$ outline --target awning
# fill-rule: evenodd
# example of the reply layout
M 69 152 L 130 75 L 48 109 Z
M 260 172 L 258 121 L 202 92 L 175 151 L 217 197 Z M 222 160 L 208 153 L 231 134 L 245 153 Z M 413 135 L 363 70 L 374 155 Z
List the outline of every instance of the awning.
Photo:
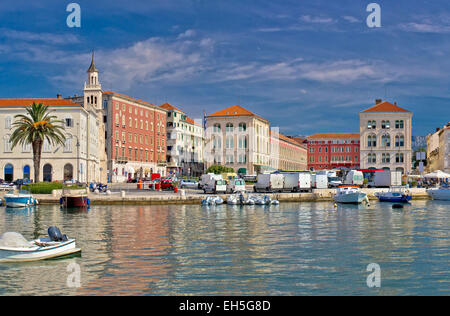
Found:
M 437 171 L 427 174 L 424 176 L 425 178 L 442 179 L 450 178 L 450 174 L 444 172 L 440 170 L 437 170 Z

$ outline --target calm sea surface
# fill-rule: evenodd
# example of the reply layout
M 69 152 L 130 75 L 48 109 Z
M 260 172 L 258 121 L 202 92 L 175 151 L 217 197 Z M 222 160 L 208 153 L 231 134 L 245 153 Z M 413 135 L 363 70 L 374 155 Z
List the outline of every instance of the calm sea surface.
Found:
M 18 210 L 0 209 L 0 233 L 11 231 L 21 232 L 27 239 L 46 235 L 47 227 L 55 224 L 66 234 L 77 239 L 77 245 L 83 249 L 81 257 L 22 264 L 0 264 L 0 295 L 287 295 L 450 295 L 450 202 L 414 201 L 402 210 L 393 210 L 390 204 L 372 203 L 371 207 L 357 206 L 340 206 L 335 210 L 332 203 L 286 203 L 268 208 L 256 206 L 236 207 L 225 206 L 213 207 L 189 206 L 94 206 L 88 211 L 73 212 L 62 211 L 56 206 L 42 206 L 34 210 Z M 381 288 L 373 289 L 367 287 L 366 280 L 370 273 L 365 270 L 371 262 L 381 266 Z M 79 265 L 81 273 L 81 288 L 68 288 L 67 279 L 71 277 L 73 263 Z

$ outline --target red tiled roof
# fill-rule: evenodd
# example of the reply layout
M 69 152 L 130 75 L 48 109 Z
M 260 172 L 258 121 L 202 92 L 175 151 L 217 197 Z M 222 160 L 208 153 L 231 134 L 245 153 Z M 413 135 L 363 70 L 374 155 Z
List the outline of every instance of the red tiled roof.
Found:
M 301 147 L 305 149 L 306 149 L 306 144 L 299 143 L 299 142 L 292 138 L 286 136 L 280 133 L 272 133 L 270 130 L 269 133 L 272 137 L 278 137 L 280 141 L 281 140 L 285 142 L 287 142 L 293 145 Z
M 359 139 L 360 137 L 360 133 L 319 133 L 307 137 L 307 139 Z
M 55 107 L 56 106 L 66 107 L 69 106 L 75 106 L 79 107 L 81 105 L 72 101 L 73 100 L 54 98 L 37 98 L 35 99 L 32 98 L 28 99 L 0 99 L 0 107 L 23 107 L 32 106 L 33 102 L 38 104 L 41 103 L 47 106 Z
M 386 101 L 380 103 L 375 105 L 370 108 L 363 111 L 360 113 L 366 113 L 371 112 L 382 113 L 401 112 L 410 112 L 396 105 L 390 103 Z
M 235 105 L 219 111 L 215 113 L 209 115 L 206 117 L 213 117 L 232 116 L 255 116 L 265 121 L 267 121 L 265 119 L 240 106 L 239 105 Z
M 131 101 L 135 101 L 143 103 L 149 105 L 153 107 L 157 107 L 156 105 L 146 101 L 138 99 L 128 96 L 124 94 L 119 93 L 111 91 L 106 91 L 102 94 L 111 95 L 115 96 L 114 95 L 131 100 Z
M 179 111 L 183 113 L 185 113 L 184 111 L 168 103 L 164 103 L 166 104 L 160 105 L 160 107 L 165 109 L 168 110 L 175 110 Z

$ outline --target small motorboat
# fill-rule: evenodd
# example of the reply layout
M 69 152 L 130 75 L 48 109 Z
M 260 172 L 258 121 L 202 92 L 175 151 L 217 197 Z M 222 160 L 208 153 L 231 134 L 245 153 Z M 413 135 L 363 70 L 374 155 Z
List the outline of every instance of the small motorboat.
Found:
M 369 204 L 369 200 L 366 193 L 362 192 L 360 188 L 356 186 L 348 185 L 342 185 L 344 186 L 339 186 L 338 189 L 337 193 L 334 197 L 334 200 L 338 203 L 355 204 L 359 204 L 365 201 Z
M 202 205 L 206 206 L 209 205 L 220 205 L 224 203 L 224 200 L 221 198 L 217 196 L 213 196 L 213 197 L 210 196 L 202 200 Z
M 25 207 L 34 206 L 38 204 L 38 200 L 34 198 L 30 192 L 23 190 L 18 191 L 16 190 L 12 190 L 5 194 L 4 198 L 6 207 L 13 208 L 21 208 Z
M 229 205 L 236 205 L 241 204 L 241 200 L 239 195 L 237 194 L 233 194 L 235 195 L 229 195 L 227 198 L 226 203 Z
M 0 262 L 28 262 L 60 257 L 80 253 L 82 249 L 76 248 L 75 239 L 69 239 L 66 235 L 62 235 L 58 228 L 53 226 L 48 229 L 48 238 L 41 238 L 31 241 L 27 241 L 20 233 L 12 232 L 7 232 L 0 236 Z
M 430 189 L 427 190 L 427 193 L 435 200 L 439 200 L 450 201 L 450 186 L 446 185 L 438 188 Z
M 60 202 L 60 206 L 64 208 L 82 208 L 89 207 L 90 205 L 90 199 L 89 199 L 85 189 L 65 189 L 63 186 L 62 195 L 59 202 Z
M 408 194 L 410 193 L 406 191 L 404 187 L 400 187 L 398 188 L 392 187 L 390 191 L 386 192 L 379 192 L 375 193 L 375 195 L 379 200 L 381 202 L 386 202 L 403 203 L 407 203 L 412 200 L 412 195 Z

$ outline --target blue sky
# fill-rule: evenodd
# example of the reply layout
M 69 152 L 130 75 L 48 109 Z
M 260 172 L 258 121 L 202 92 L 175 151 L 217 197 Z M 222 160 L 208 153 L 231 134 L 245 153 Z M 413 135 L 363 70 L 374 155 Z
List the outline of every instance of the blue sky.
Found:
M 450 3 L 444 0 L 376 1 L 381 6 L 382 28 L 372 29 L 366 26 L 366 6 L 373 1 L 350 0 L 328 1 L 321 0 L 271 1 L 221 0 L 83 1 L 46 0 L 42 1 L 17 0 L 0 2 L 0 97 L 55 97 L 58 92 L 65 96 L 81 94 L 92 49 L 96 50 L 96 63 L 104 89 L 124 93 L 157 104 L 169 102 L 182 108 L 193 118 L 200 118 L 204 109 L 208 114 L 237 103 L 264 117 L 286 134 L 305 135 L 320 132 L 354 132 L 359 130 L 358 112 L 373 105 L 375 98 L 385 99 L 414 112 L 413 135 L 426 135 L 450 120 Z M 68 28 L 66 6 L 72 1 L 80 4 L 82 12 L 81 28 Z

